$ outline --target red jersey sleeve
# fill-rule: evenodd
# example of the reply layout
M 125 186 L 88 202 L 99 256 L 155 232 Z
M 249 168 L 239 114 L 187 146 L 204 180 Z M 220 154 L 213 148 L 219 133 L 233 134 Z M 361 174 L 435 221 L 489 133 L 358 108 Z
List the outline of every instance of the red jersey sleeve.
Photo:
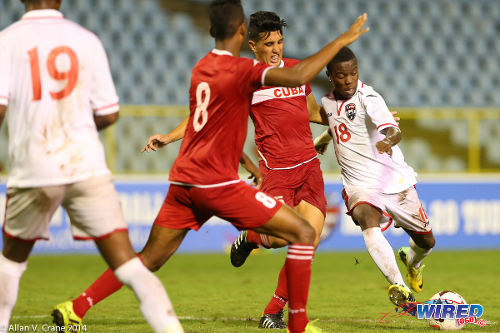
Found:
M 264 63 L 260 62 L 256 60 L 245 58 L 240 58 L 240 62 L 238 68 L 238 76 L 241 82 L 245 82 L 249 83 L 243 86 L 248 87 L 250 93 L 251 93 L 259 88 L 264 85 L 265 73 L 272 67 Z
M 300 61 L 296 59 L 288 58 L 283 58 L 284 63 L 285 67 L 293 67 L 299 63 Z M 305 95 L 307 96 L 312 93 L 311 87 L 311 83 L 310 82 L 305 85 Z

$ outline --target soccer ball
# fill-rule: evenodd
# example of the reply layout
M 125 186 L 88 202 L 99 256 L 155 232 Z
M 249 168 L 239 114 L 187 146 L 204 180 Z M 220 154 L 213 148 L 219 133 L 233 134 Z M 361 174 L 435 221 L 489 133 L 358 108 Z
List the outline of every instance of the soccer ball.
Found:
M 426 303 L 435 304 L 468 304 L 463 297 L 457 293 L 452 291 L 440 291 L 431 297 Z M 429 319 L 429 325 L 439 330 L 459 330 L 463 328 L 465 324 L 457 324 L 457 321 L 454 319 Z

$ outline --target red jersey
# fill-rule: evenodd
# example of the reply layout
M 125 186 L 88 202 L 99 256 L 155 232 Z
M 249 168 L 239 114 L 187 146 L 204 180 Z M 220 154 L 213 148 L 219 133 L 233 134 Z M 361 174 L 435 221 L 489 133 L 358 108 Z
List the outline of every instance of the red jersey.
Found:
M 179 154 L 172 167 L 169 179 L 172 183 L 184 185 L 199 185 L 203 187 L 220 186 L 240 181 L 238 174 L 238 166 L 247 132 L 247 125 L 251 100 L 253 92 L 263 85 L 265 74 L 270 67 L 253 59 L 234 57 L 230 52 L 214 49 L 198 62 L 192 72 L 190 92 L 190 114 L 189 119 Z
M 265 86 L 256 91 L 253 95 L 250 115 L 255 126 L 255 140 L 259 153 L 268 169 L 287 169 L 295 167 L 311 160 L 317 157 L 312 138 L 312 134 L 310 130 L 306 96 L 312 92 L 309 84 L 294 88 Z M 284 58 L 280 67 L 293 67 L 300 61 Z

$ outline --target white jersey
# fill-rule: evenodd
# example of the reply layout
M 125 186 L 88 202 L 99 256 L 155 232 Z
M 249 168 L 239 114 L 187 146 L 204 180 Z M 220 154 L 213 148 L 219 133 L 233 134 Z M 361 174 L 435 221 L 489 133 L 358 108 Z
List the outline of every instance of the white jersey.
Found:
M 398 193 L 410 187 L 416 183 L 416 175 L 413 169 L 405 163 L 403 154 L 397 145 L 392 147 L 392 158 L 385 153 L 379 154 L 375 144 L 386 136 L 379 132 L 388 127 L 398 127 L 383 98 L 370 87 L 358 81 L 357 91 L 349 100 L 336 100 L 332 93 L 322 98 L 322 104 L 327 114 L 330 127 L 333 135 L 334 147 L 337 159 L 341 169 L 344 187 L 361 187 L 367 189 L 375 189 L 387 194 Z
M 10 172 L 7 184 L 10 187 L 33 187 L 66 184 L 84 180 L 91 177 L 109 174 L 102 145 L 99 140 L 93 117 L 117 112 L 119 108 L 118 99 L 109 68 L 108 62 L 102 43 L 93 33 L 68 20 L 57 10 L 37 10 L 27 12 L 20 20 L 0 32 L 0 104 L 8 106 L 7 119 L 9 134 L 9 162 Z

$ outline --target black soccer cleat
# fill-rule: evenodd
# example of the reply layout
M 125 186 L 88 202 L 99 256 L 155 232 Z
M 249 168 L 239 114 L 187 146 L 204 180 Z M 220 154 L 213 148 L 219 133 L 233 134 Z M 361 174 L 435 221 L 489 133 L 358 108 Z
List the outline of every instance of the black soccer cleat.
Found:
M 260 328 L 267 329 L 284 329 L 288 326 L 287 325 L 283 320 L 283 310 L 279 310 L 276 314 L 265 314 L 265 315 L 261 317 L 260 322 L 258 327 Z
M 252 250 L 258 248 L 258 245 L 247 241 L 247 231 L 243 231 L 233 243 L 231 247 L 231 251 L 230 258 L 231 262 L 234 267 L 239 267 L 243 265 L 250 254 Z

